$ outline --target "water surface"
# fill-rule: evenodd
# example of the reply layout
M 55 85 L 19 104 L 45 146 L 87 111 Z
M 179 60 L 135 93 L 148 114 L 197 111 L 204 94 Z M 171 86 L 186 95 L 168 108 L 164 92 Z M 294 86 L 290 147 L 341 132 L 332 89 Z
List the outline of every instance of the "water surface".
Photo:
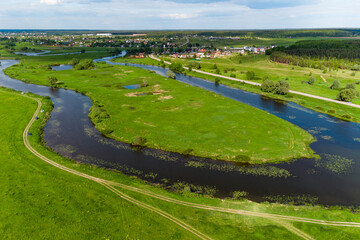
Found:
M 222 197 L 228 196 L 234 191 L 249 191 L 249 198 L 256 201 L 262 201 L 266 195 L 298 195 L 307 194 L 319 198 L 319 203 L 330 204 L 357 205 L 360 201 L 360 125 L 355 123 L 343 121 L 302 107 L 294 103 L 284 103 L 265 98 L 260 95 L 220 85 L 197 78 L 177 74 L 177 80 L 221 94 L 226 97 L 236 100 L 269 112 L 298 126 L 308 131 L 316 137 L 318 141 L 311 144 L 312 149 L 320 155 L 333 154 L 352 160 L 337 172 L 328 163 L 335 160 L 322 161 L 311 159 L 301 159 L 279 164 L 267 164 L 259 166 L 242 167 L 230 162 L 215 161 L 207 159 L 194 157 L 185 157 L 179 154 L 146 148 L 141 151 L 134 150 L 128 145 L 104 138 L 94 127 L 87 116 L 91 103 L 89 98 L 73 91 L 61 89 L 54 90 L 48 87 L 28 84 L 10 78 L 1 71 L 0 76 L 0 85 L 22 91 L 30 91 L 41 96 L 50 96 L 55 106 L 53 113 L 44 130 L 44 137 L 48 146 L 64 155 L 80 162 L 95 164 L 104 167 L 120 170 L 126 174 L 135 175 L 152 182 L 171 184 L 178 181 L 190 183 L 196 185 L 215 187 L 217 191 L 216 196 Z M 270 176 L 255 176 L 255 172 L 271 171 L 275 168 L 286 170 L 292 177 L 275 178 Z M 133 65 L 154 71 L 164 76 L 168 70 L 153 66 Z M 1 70 L 17 62 L 13 60 L 2 61 Z M 112 58 L 105 58 L 100 61 L 108 61 Z

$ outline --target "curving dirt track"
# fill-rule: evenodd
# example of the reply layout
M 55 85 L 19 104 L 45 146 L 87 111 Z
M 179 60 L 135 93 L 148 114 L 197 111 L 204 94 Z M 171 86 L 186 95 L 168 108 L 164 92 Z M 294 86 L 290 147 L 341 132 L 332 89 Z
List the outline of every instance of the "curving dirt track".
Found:
M 343 222 L 323 220 L 290 216 L 258 212 L 227 208 L 218 207 L 207 205 L 193 203 L 179 200 L 168 197 L 138 188 L 107 180 L 98 178 L 72 169 L 55 162 L 37 152 L 31 145 L 28 138 L 28 134 L 30 127 L 31 127 L 40 111 L 42 105 L 40 100 L 26 95 L 19 95 L 31 99 L 37 102 L 38 106 L 32 118 L 26 127 L 23 133 L 23 141 L 26 147 L 29 151 L 40 159 L 62 170 L 93 181 L 102 185 L 123 199 L 159 215 L 165 218 L 188 231 L 201 239 L 212 239 L 212 238 L 202 233 L 191 226 L 171 215 L 161 210 L 133 198 L 125 194 L 116 188 L 121 188 L 161 200 L 169 203 L 176 204 L 188 207 L 212 211 L 255 217 L 259 217 L 274 221 L 299 237 L 305 239 L 313 239 L 312 237 L 293 226 L 290 222 L 298 222 L 322 225 L 344 227 L 360 227 L 360 223 L 354 222 Z

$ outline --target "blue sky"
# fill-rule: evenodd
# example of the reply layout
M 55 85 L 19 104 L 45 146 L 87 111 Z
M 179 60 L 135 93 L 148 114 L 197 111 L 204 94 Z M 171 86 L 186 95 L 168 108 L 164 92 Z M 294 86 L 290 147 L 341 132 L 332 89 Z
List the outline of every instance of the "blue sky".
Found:
M 358 11 L 360 7 L 360 1 L 356 0 L 238 0 L 136 0 L 129 1 L 121 0 L 15 0 L 7 1 L 2 0 L 0 11 L 0 29 L 112 29 L 117 30 L 146 29 L 272 29 L 295 28 L 360 28 L 360 15 Z

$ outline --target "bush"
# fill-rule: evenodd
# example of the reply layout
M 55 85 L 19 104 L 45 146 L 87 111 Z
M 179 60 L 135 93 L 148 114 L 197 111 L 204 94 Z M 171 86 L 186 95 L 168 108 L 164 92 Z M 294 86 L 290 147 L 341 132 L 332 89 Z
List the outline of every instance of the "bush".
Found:
M 176 79 L 176 75 L 175 74 L 172 70 L 168 70 L 167 73 L 167 77 L 172 79 Z
M 240 200 L 246 197 L 248 194 L 246 191 L 234 191 L 232 194 L 232 198 L 238 200 Z
M 315 83 L 315 78 L 314 77 L 310 77 L 308 80 L 308 83 L 312 85 L 313 84 Z
M 57 86 L 58 82 L 58 79 L 57 78 L 53 76 L 49 76 L 48 78 L 50 87 L 55 88 L 59 87 Z
M 195 62 L 189 62 L 189 64 L 188 62 L 186 66 L 189 68 L 196 69 L 200 69 L 201 67 L 199 63 Z
M 94 60 L 88 59 L 86 59 L 81 61 L 76 65 L 76 69 L 79 70 L 86 70 L 91 69 L 95 67 L 95 65 L 93 61 Z
M 247 80 L 253 80 L 255 77 L 255 73 L 252 71 L 247 71 L 246 76 Z
M 356 85 L 354 83 L 350 83 L 346 85 L 345 89 L 352 89 L 356 90 Z
M 275 88 L 274 92 L 277 94 L 281 95 L 285 95 L 289 92 L 290 86 L 288 82 L 284 80 L 281 80 L 277 82 Z
M 78 60 L 80 59 L 74 58 L 69 62 L 70 65 L 75 66 L 78 64 L 79 64 L 80 61 Z
M 219 85 L 219 84 L 221 80 L 218 78 L 216 78 L 215 81 L 215 85 Z
M 169 68 L 171 71 L 176 72 L 180 72 L 180 73 L 184 71 L 184 69 L 181 63 L 177 62 L 176 63 L 172 63 Z
M 357 92 L 357 91 L 353 89 L 348 89 L 346 88 L 342 90 L 341 91 L 337 96 L 337 100 L 348 102 L 350 102 L 354 99 L 358 97 L 359 97 L 359 92 Z
M 230 73 L 230 77 L 235 78 L 236 78 L 236 75 L 232 73 L 231 75 Z
M 264 80 L 261 86 L 261 90 L 265 92 L 273 92 L 275 89 L 275 83 L 271 80 L 267 79 L 265 80 Z
M 336 81 L 335 79 L 333 83 L 330 87 L 330 88 L 335 90 L 340 88 L 340 82 L 337 78 Z

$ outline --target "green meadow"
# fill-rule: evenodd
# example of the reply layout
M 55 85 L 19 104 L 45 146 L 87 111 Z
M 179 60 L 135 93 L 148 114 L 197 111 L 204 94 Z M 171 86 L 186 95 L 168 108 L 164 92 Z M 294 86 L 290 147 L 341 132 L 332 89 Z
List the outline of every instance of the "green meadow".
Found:
M 49 70 L 48 66 L 68 62 L 74 56 L 63 56 L 59 57 L 42 57 L 24 58 L 19 64 L 4 70 L 8 75 L 26 82 L 44 85 L 49 85 L 48 78 L 52 76 L 57 78 L 60 87 L 72 89 L 85 94 L 91 98 L 94 104 L 89 115 L 96 127 L 107 136 L 123 142 L 130 143 L 137 146 L 144 146 L 198 156 L 224 160 L 255 163 L 276 162 L 299 157 L 313 157 L 313 152 L 308 146 L 313 140 L 312 136 L 303 130 L 285 121 L 265 112 L 214 93 L 166 78 L 160 76 L 147 70 L 126 66 L 114 66 L 104 63 L 97 63 L 94 69 L 86 70 L 75 70 L 55 71 Z M 143 85 L 137 89 L 125 89 L 129 85 Z
M 198 61 L 182 59 L 162 58 L 165 60 L 169 60 L 173 62 L 180 62 L 185 66 L 192 62 L 200 63 L 202 71 L 216 73 L 214 66 L 215 63 L 221 75 L 247 80 L 246 74 L 249 70 L 255 73 L 255 78 L 249 81 L 261 83 L 268 78 L 274 81 L 285 80 L 289 82 L 291 90 L 298 91 L 332 99 L 336 99 L 340 90 L 334 90 L 329 88 L 336 78 L 340 81 L 341 87 L 345 87 L 348 83 L 358 83 L 360 75 L 360 73 L 347 70 L 329 71 L 325 73 L 320 69 L 307 68 L 277 63 L 270 61 L 268 56 L 248 55 L 250 56 L 236 56 L 214 59 L 202 59 Z M 248 85 L 224 79 L 220 79 L 220 83 L 233 87 L 253 92 L 262 94 L 269 97 L 288 101 L 292 101 L 313 110 L 331 115 L 341 119 L 360 122 L 360 112 L 355 108 L 325 101 L 310 98 L 293 94 L 282 96 L 270 93 L 265 93 L 261 91 L 260 87 Z M 150 59 L 125 59 L 119 58 L 114 61 L 158 65 L 158 61 Z M 216 77 L 190 71 L 185 71 L 185 74 L 215 81 Z M 315 77 L 315 83 L 311 85 L 307 83 L 310 77 Z M 353 99 L 353 103 L 360 104 L 360 98 Z M 360 92 L 360 86 L 356 84 L 356 89 Z
M 36 102 L 10 90 L 0 88 L 1 109 L 0 113 L 3 123 L 0 128 L 0 142 L 2 146 L 0 153 L 0 206 L 0 235 L 4 239 L 165 239 L 196 239 L 195 236 L 172 222 L 158 215 L 124 200 L 97 183 L 79 177 L 51 166 L 33 155 L 23 144 L 22 133 L 37 107 Z M 213 239 L 302 239 L 293 232 L 292 226 L 316 239 L 332 239 L 340 236 L 345 239 L 356 239 L 360 233 L 358 228 L 325 226 L 313 224 L 239 215 L 192 208 L 170 203 L 138 193 L 118 188 L 122 192 L 142 202 L 164 211 L 195 228 Z M 121 174 L 87 165 L 77 163 L 61 157 L 43 146 L 42 141 L 41 130 L 52 109 L 50 100 L 42 99 L 44 112 L 38 115 L 39 119 L 33 125 L 30 130 L 33 135 L 29 137 L 32 146 L 41 154 L 60 164 L 96 177 L 114 181 L 174 199 L 211 206 L 243 210 L 259 213 L 271 213 L 326 220 L 360 222 L 356 209 L 342 209 L 338 207 L 306 206 L 297 206 L 265 203 L 259 204 L 244 200 L 240 201 L 227 199 L 223 200 L 202 197 L 184 190 L 177 193 L 170 193 L 158 187 L 148 185 L 137 179 L 125 176 Z

